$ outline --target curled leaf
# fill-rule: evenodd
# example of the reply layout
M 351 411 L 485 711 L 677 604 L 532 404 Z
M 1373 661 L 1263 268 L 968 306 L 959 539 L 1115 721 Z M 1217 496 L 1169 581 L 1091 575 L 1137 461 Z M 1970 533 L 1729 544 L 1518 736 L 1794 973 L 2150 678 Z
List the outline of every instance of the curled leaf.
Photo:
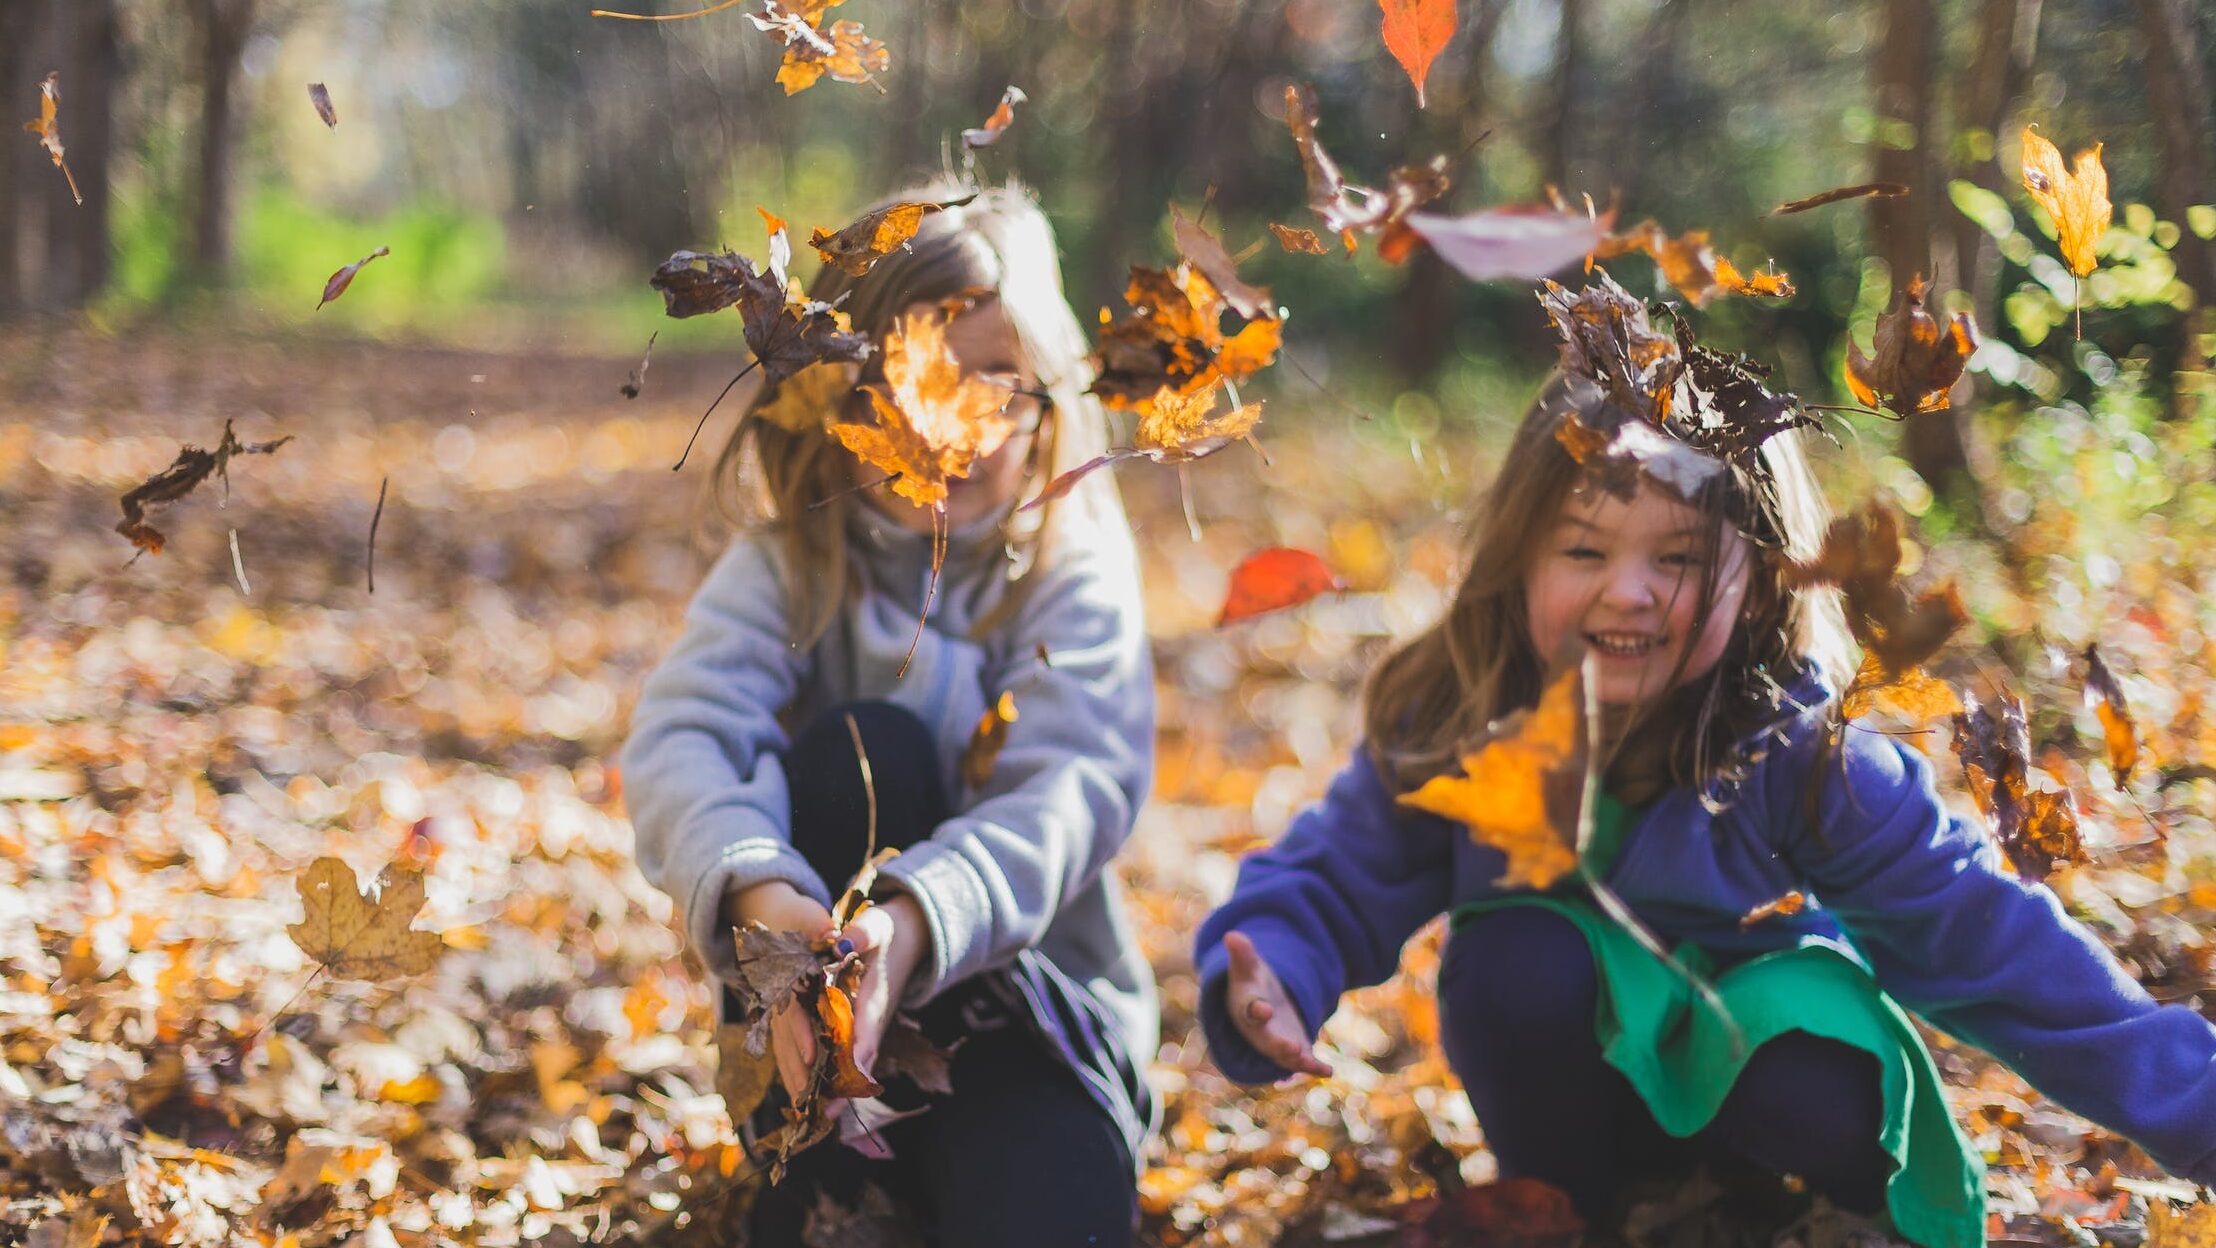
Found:
M 1406 225 L 1448 263 L 1474 281 L 1503 279 L 1534 280 L 1547 276 L 1593 253 L 1607 237 L 1613 223 L 1612 214 L 1599 216 L 1563 211 L 1551 205 L 1533 204 L 1494 208 L 1454 218 L 1413 212 L 1406 219 Z
M 1335 161 L 1324 150 L 1315 134 L 1316 112 L 1310 93 L 1295 84 L 1286 86 L 1284 96 L 1286 120 L 1302 164 L 1306 182 L 1308 206 L 1321 217 L 1328 231 L 1341 235 L 1350 254 L 1355 248 L 1354 233 L 1381 233 L 1401 227 L 1408 214 L 1448 191 L 1450 184 L 1443 155 L 1420 165 L 1403 166 L 1392 171 L 1384 188 L 1368 188 L 1346 182 Z
M 1633 252 L 1643 252 L 1655 262 L 1665 280 L 1697 307 L 1719 294 L 1773 297 L 1789 297 L 1796 289 L 1784 273 L 1744 272 L 1710 245 L 1708 231 L 1697 229 L 1672 237 L 1651 218 L 1621 234 L 1608 239 L 1594 253 L 1599 260 Z
M 650 337 L 639 366 L 629 374 L 626 381 L 618 390 L 627 399 L 636 399 L 641 391 L 644 379 L 650 364 L 652 351 L 659 332 L 655 331 Z
M 55 71 L 48 74 L 41 82 L 40 116 L 24 124 L 24 129 L 38 136 L 39 143 L 48 153 L 52 163 L 63 172 L 66 183 L 75 203 L 81 207 L 83 198 L 66 163 L 64 147 L 58 127 L 59 90 L 58 85 L 59 73 Z
M 827 75 L 837 81 L 877 86 L 875 74 L 887 70 L 891 57 L 882 42 L 867 36 L 859 23 L 844 20 L 824 25 L 825 12 L 843 0 L 797 0 L 796 5 L 764 0 L 764 13 L 746 15 L 756 28 L 778 40 L 784 49 L 777 80 L 788 96 L 807 89 Z
M 361 259 L 343 267 L 331 275 L 323 289 L 317 309 L 343 295 L 360 269 L 372 261 L 390 254 L 388 247 L 381 245 Z
M 790 288 L 737 253 L 701 253 L 681 250 L 662 262 L 650 282 L 664 296 L 666 315 L 683 318 L 739 307 L 746 339 L 768 382 L 774 384 L 818 362 L 859 363 L 872 350 L 868 336 L 853 330 L 846 314 L 823 302 L 794 297 Z
M 812 232 L 809 242 L 827 264 L 834 265 L 852 276 L 862 276 L 887 254 L 906 245 L 916 235 L 924 216 L 971 202 L 973 195 L 956 200 L 938 203 L 920 202 L 899 202 L 874 210 L 835 232 L 818 228 Z
M 188 495 L 213 474 L 223 480 L 228 491 L 228 463 L 233 456 L 243 454 L 270 454 L 291 440 L 291 435 L 264 442 L 241 443 L 237 439 L 228 419 L 217 447 L 210 451 L 189 444 L 181 448 L 173 463 L 120 497 L 123 519 L 114 527 L 138 548 L 159 556 L 165 545 L 167 537 L 147 520 L 147 507 L 171 503 Z
M 897 476 L 892 491 L 919 507 L 944 507 L 948 479 L 966 477 L 975 460 L 993 454 L 1014 430 L 1004 411 L 1012 392 L 1008 386 L 964 370 L 945 340 L 945 318 L 933 313 L 907 315 L 886 337 L 884 366 L 886 385 L 864 387 L 876 416 L 876 423 L 841 422 L 830 425 L 831 434 L 867 463 Z
M 1846 383 L 1856 399 L 1864 404 L 1881 407 L 1901 418 L 1950 407 L 1950 391 L 1961 376 L 1977 342 L 1976 325 L 1968 313 L 1956 313 L 1943 328 L 1924 307 L 1928 283 L 1919 275 L 1900 291 L 1900 303 L 1878 320 L 1873 338 L 1873 355 L 1866 357 L 1851 340 L 1847 345 Z
M 1910 193 L 1910 187 L 1904 183 L 1880 181 L 1835 188 L 1803 198 L 1781 203 L 1771 210 L 1771 215 L 1788 215 L 1847 200 L 1876 197 L 1891 198 L 1905 196 Z
M 326 85 L 320 82 L 308 84 L 308 93 L 317 114 L 328 128 L 335 129 L 338 123 L 336 112 Z

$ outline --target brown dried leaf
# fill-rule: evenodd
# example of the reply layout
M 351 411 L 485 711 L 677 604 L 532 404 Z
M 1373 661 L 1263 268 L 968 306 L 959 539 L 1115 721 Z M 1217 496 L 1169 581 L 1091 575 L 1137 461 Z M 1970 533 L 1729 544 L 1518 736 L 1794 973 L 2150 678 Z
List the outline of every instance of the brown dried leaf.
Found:
M 308 93 L 317 114 L 328 128 L 335 129 L 339 122 L 326 84 L 319 82 L 308 84 Z
M 868 336 L 854 331 L 846 314 L 823 302 L 794 297 L 790 287 L 755 269 L 750 260 L 736 253 L 701 253 L 680 250 L 658 267 L 650 283 L 664 295 L 666 315 L 680 319 L 738 306 L 746 339 L 764 374 L 765 384 L 773 385 L 817 362 L 859 363 L 872 349 Z
M 1097 358 L 1100 366 L 1092 390 L 1109 407 L 1143 412 L 1164 390 L 1185 397 L 1222 381 L 1240 382 L 1272 361 L 1282 341 L 1282 323 L 1270 317 L 1250 320 L 1228 339 L 1221 330 L 1225 302 L 1214 283 L 1192 263 L 1182 263 L 1170 271 L 1133 266 L 1124 297 L 1134 310 L 1124 318 L 1110 321 L 1105 311 Z
M 1350 254 L 1355 248 L 1355 232 L 1379 233 L 1400 225 L 1409 213 L 1444 194 L 1450 187 L 1445 156 L 1438 156 L 1421 165 L 1402 166 L 1390 173 L 1385 189 L 1365 188 L 1345 181 L 1336 163 L 1323 149 L 1315 133 L 1316 112 L 1312 97 L 1303 87 L 1288 84 L 1284 96 L 1286 120 L 1302 164 L 1306 182 L 1308 206 L 1321 217 L 1328 232 L 1340 234 Z
M 1697 307 L 1719 294 L 1776 297 L 1788 297 L 1796 291 L 1788 276 L 1782 273 L 1743 273 L 1709 244 L 1709 231 L 1697 229 L 1672 238 L 1651 218 L 1603 242 L 1593 253 L 1596 260 L 1641 251 L 1655 261 L 1665 280 Z
M 354 871 L 335 855 L 318 858 L 297 882 L 304 916 L 287 930 L 302 952 L 337 977 L 375 981 L 425 973 L 437 962 L 445 946 L 436 933 L 412 930 L 410 925 L 424 902 L 424 881 L 422 873 L 397 867 L 387 869 L 384 884 L 374 897 L 358 890 Z
M 1313 230 L 1291 227 L 1273 222 L 1268 226 L 1285 252 L 1321 255 L 1329 254 L 1329 250 Z
M 47 151 L 53 164 L 62 171 L 75 203 L 81 207 L 83 198 L 66 163 L 64 149 L 57 123 L 59 99 L 58 71 L 48 73 L 41 83 L 40 117 L 24 124 L 24 129 L 38 136 L 40 145 Z
M 1910 187 L 1903 183 L 1879 181 L 1836 188 L 1800 199 L 1781 203 L 1771 210 L 1771 215 L 1788 215 L 1847 200 L 1876 197 L 1893 198 L 1910 194 Z
M 1850 339 L 1847 348 L 1846 382 L 1858 402 L 1883 408 L 1902 418 L 1949 407 L 1952 390 L 1977 344 L 1976 324 L 1967 312 L 1955 314 L 1943 329 L 1924 307 L 1927 284 L 1919 274 L 1901 292 L 1901 301 L 1878 321 L 1873 337 L 1873 355 L 1867 358 Z
M 2088 861 L 2078 835 L 2075 801 L 2068 793 L 2032 789 L 2029 761 L 2030 741 L 2024 703 L 2013 693 L 2002 693 L 1997 714 L 1973 697 L 1964 697 L 1965 709 L 1955 717 L 1953 747 L 1980 808 L 1993 821 L 1996 840 L 2018 873 L 2032 880 L 2044 879 L 2058 864 Z
M 812 232 L 809 242 L 827 264 L 833 265 L 854 276 L 864 276 L 882 257 L 904 246 L 915 236 L 925 216 L 973 201 L 974 195 L 947 202 L 899 202 L 875 209 L 834 233 L 819 227 Z
M 1269 290 L 1250 286 L 1238 276 L 1235 262 L 1219 241 L 1195 220 L 1187 218 L 1172 204 L 1172 233 L 1180 255 L 1209 278 L 1228 305 L 1246 319 L 1265 318 L 1274 315 Z
M 814 1005 L 818 1026 L 819 1062 L 817 1076 L 819 1095 L 841 1099 L 873 1097 L 883 1093 L 883 1087 L 858 1067 L 853 1056 L 854 1022 L 851 1001 L 846 989 L 838 983 L 825 984 Z
M 788 96 L 805 90 L 827 75 L 841 82 L 876 85 L 875 74 L 889 68 L 890 56 L 882 42 L 866 36 L 860 23 L 841 20 L 826 27 L 821 23 L 827 9 L 841 1 L 802 0 L 797 8 L 774 0 L 764 0 L 764 13 L 746 15 L 756 27 L 779 41 L 784 49 L 777 80 Z
M 228 419 L 218 446 L 212 451 L 186 444 L 171 465 L 122 495 L 120 502 L 123 518 L 114 528 L 141 549 L 158 556 L 166 544 L 166 536 L 147 521 L 147 507 L 166 504 L 190 494 L 211 475 L 221 478 L 228 494 L 228 461 L 237 454 L 269 454 L 293 439 L 291 435 L 264 442 L 241 444 L 237 439 Z
M 765 1048 L 759 1054 L 751 1051 L 749 1038 L 752 1028 L 736 1023 L 726 1023 L 719 1027 L 717 1035 L 718 1062 L 715 1089 L 724 1097 L 726 1108 L 734 1126 L 742 1126 L 761 1105 L 777 1076 L 775 1057 Z
M 881 1044 L 873 1073 L 882 1080 L 906 1079 L 924 1092 L 939 1095 L 951 1095 L 951 1052 L 936 1045 L 906 1016 L 896 1015 Z

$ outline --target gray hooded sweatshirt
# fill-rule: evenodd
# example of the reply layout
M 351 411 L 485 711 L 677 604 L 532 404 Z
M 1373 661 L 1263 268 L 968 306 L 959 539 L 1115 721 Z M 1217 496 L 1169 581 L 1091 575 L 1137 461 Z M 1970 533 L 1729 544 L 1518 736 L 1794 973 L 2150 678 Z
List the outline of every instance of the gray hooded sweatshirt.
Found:
M 956 815 L 882 869 L 879 881 L 912 894 L 927 917 L 932 946 L 903 999 L 911 1009 L 978 972 L 1008 965 L 1030 947 L 1091 993 L 1117 1022 L 1126 1051 L 1142 1062 L 1153 1053 L 1160 1023 L 1151 972 L 1132 938 L 1109 862 L 1129 834 L 1151 779 L 1155 705 L 1133 540 L 1112 493 L 1082 488 L 1058 506 L 1054 546 L 1014 613 L 988 635 L 972 638 L 972 629 L 1013 587 L 997 517 L 953 533 L 936 601 L 905 676 L 897 676 L 925 602 L 930 536 L 901 529 L 867 505 L 852 508 L 847 551 L 863 592 L 807 652 L 790 643 L 782 548 L 771 536 L 742 535 L 722 554 L 690 604 L 680 640 L 644 683 L 621 760 L 639 860 L 646 877 L 676 900 L 688 940 L 722 979 L 735 976 L 735 947 L 718 914 L 727 891 L 779 879 L 829 905 L 829 889 L 791 844 L 787 786 L 780 759 L 792 731 L 829 706 L 877 698 L 908 708 L 932 731 Z M 957 763 L 991 700 L 1013 690 L 1018 711 L 989 780 L 975 791 L 961 784 Z

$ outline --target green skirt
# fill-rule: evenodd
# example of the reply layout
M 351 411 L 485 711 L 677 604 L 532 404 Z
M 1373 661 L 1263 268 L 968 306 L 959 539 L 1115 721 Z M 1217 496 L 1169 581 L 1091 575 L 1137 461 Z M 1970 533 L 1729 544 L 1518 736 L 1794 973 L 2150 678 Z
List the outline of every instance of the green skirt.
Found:
M 1592 950 L 1601 985 L 1595 1032 L 1606 1059 L 1627 1076 L 1665 1132 L 1690 1137 L 1711 1122 L 1756 1046 L 1786 1031 L 1801 1030 L 1870 1052 L 1880 1062 L 1885 1109 L 1880 1140 L 1895 1164 L 1887 1189 L 1888 1212 L 1902 1236 L 1932 1248 L 1976 1248 L 1985 1242 L 1985 1166 L 1954 1121 L 1930 1055 L 1907 1016 L 1856 963 L 1830 944 L 1812 943 L 1759 956 L 1713 977 L 1707 954 L 1689 943 L 1674 951 L 1679 961 L 1711 981 L 1744 1035 L 1736 1051 L 1729 1029 L 1694 994 L 1686 981 L 1587 900 L 1555 897 L 1517 896 L 1467 904 L 1453 911 L 1456 925 L 1479 913 L 1512 905 L 1536 905 L 1555 911 L 1579 926 Z

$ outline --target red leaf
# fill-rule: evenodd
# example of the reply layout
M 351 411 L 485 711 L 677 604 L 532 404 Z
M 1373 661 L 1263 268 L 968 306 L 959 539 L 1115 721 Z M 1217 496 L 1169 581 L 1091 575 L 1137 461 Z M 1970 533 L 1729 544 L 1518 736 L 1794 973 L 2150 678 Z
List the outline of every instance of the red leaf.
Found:
M 1400 64 L 1415 87 L 1420 108 L 1425 106 L 1425 83 L 1431 64 L 1455 32 L 1457 21 L 1455 0 L 1379 0 L 1382 11 L 1381 35 L 1388 50 Z
M 358 271 L 372 260 L 389 255 L 389 247 L 381 245 L 367 256 L 338 270 L 328 279 L 317 309 L 338 298 L 347 290 Z
M 1265 549 L 1248 556 L 1233 572 L 1217 625 L 1303 604 L 1321 594 L 1344 591 L 1346 585 L 1319 556 L 1305 550 L 1279 547 Z

